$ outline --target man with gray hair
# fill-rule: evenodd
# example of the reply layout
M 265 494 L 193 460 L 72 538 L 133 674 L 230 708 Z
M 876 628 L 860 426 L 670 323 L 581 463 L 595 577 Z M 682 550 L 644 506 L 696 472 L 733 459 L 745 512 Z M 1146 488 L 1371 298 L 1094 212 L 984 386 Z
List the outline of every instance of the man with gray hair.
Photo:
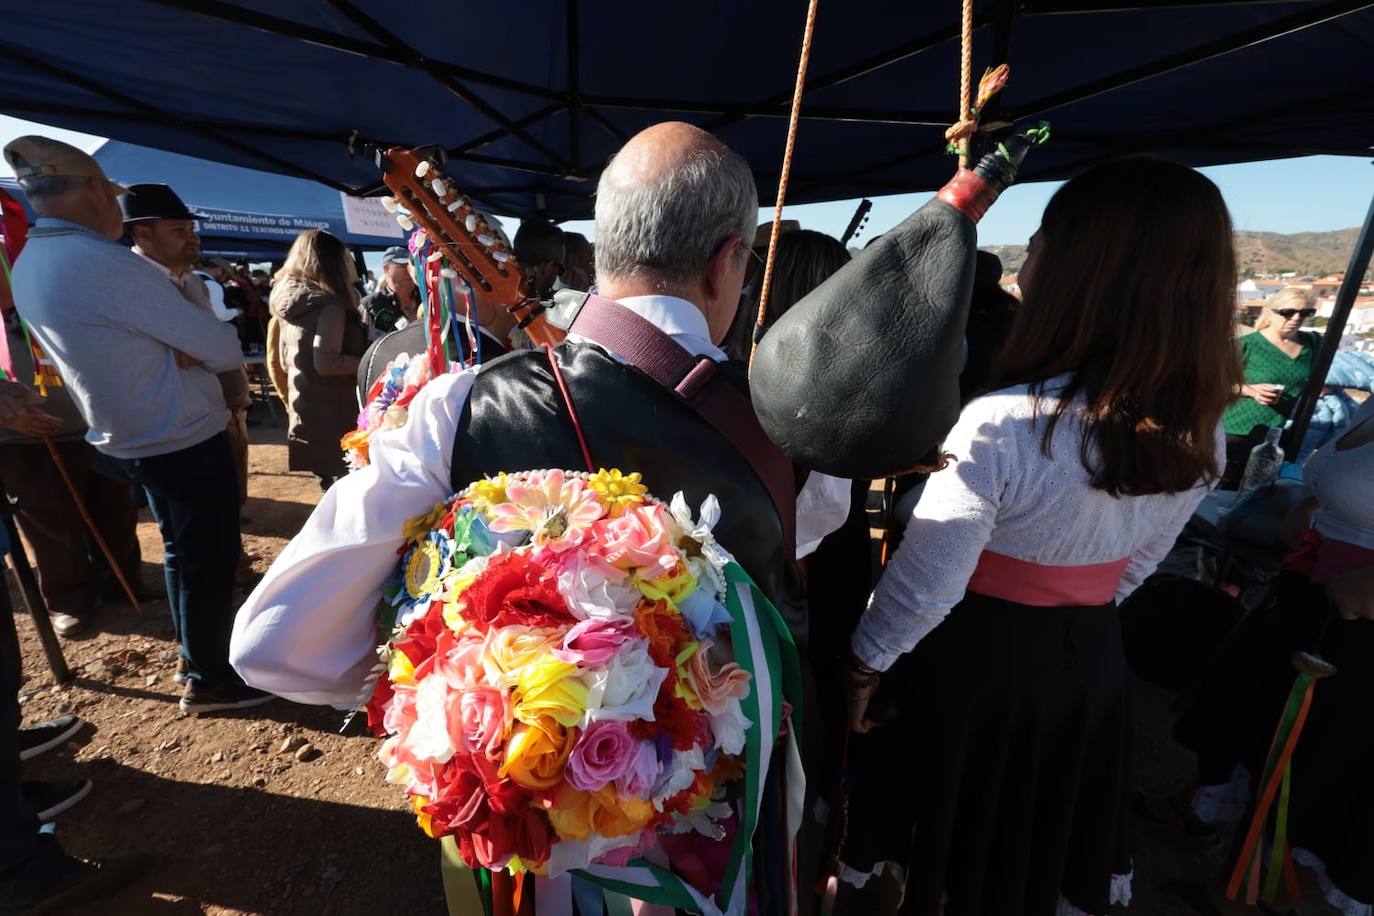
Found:
M 747 162 L 713 136 L 685 123 L 664 123 L 637 134 L 612 160 L 601 177 L 596 206 L 596 259 L 600 297 L 587 298 L 567 340 L 554 349 L 516 352 L 479 368 L 438 376 L 411 401 L 406 426 L 372 440 L 370 465 L 339 480 L 238 613 L 230 658 L 248 683 L 299 702 L 354 707 L 376 661 L 374 615 L 381 587 L 392 572 L 403 524 L 474 481 L 507 470 L 600 467 L 638 471 L 654 493 L 665 496 L 681 491 L 692 507 L 714 493 L 724 509 L 714 533 L 776 605 L 789 575 L 794 531 L 812 520 L 797 516 L 792 467 L 785 461 L 762 472 L 752 453 L 710 419 L 698 393 L 743 405 L 733 418 L 745 434 L 753 419 L 743 365 L 728 363 L 719 343 L 731 325 L 747 273 L 758 210 L 757 192 Z M 690 369 L 671 379 L 633 355 L 646 343 L 656 344 L 659 355 Z M 820 508 L 832 530 L 848 512 L 845 506 Z M 589 313 L 610 321 L 584 321 Z M 778 860 L 777 875 L 790 871 Z
M 196 714 L 260 705 L 273 697 L 245 686 L 227 662 L 235 573 L 240 551 L 238 485 L 226 429 L 229 415 L 216 373 L 241 369 L 243 360 L 236 333 L 209 313 L 188 306 L 163 270 L 118 244 L 125 220 L 117 198 L 126 190 L 108 180 L 97 162 L 78 148 L 42 136 L 23 136 L 3 149 L 39 218 L 13 270 L 13 294 L 18 311 L 53 362 L 89 428 L 85 439 L 128 479 L 144 488 L 163 537 L 167 596 L 181 646 L 177 679 L 187 682 L 179 709 Z

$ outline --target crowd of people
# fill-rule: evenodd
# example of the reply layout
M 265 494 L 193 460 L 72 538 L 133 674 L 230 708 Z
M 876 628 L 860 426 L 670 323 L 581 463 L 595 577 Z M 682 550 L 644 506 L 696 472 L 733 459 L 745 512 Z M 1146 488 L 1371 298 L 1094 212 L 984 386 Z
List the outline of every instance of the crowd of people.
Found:
M 277 698 L 354 709 L 376 664 L 375 604 L 396 560 L 399 532 L 466 483 L 512 468 L 582 468 L 589 438 L 602 465 L 638 469 L 660 494 L 721 495 L 717 536 L 780 611 L 800 651 L 808 797 L 792 892 L 810 913 L 813 887 L 836 875 L 835 913 L 1103 914 L 1131 898 L 1131 695 L 1117 610 L 1154 573 L 1208 492 L 1236 475 L 1260 430 L 1287 421 L 1320 342 L 1302 327 L 1314 308 L 1300 290 L 1271 300 L 1256 332 L 1236 342 L 1232 229 L 1220 191 L 1196 170 L 1151 158 L 1103 162 L 1068 182 L 1051 198 L 1020 274 L 1020 302 L 999 288 L 1000 262 L 980 253 L 963 343 L 961 415 L 938 448 L 947 460 L 902 482 L 886 566 L 874 575 L 867 499 L 871 484 L 794 466 L 795 516 L 784 520 L 772 490 L 710 421 L 620 353 L 574 334 L 552 351 L 528 346 L 501 305 L 475 295 L 470 316 L 482 336 L 480 365 L 438 376 L 413 398 L 404 424 L 373 439 L 369 465 L 348 473 L 339 440 L 357 426 L 360 397 L 389 356 L 424 348 L 423 293 L 410 249 L 387 249 L 371 288 L 343 243 L 325 231 L 303 232 L 273 276 L 200 260 L 193 215 L 166 185 L 115 186 L 88 155 L 58 142 L 27 136 L 4 151 L 39 217 L 13 275 L 16 310 L 65 383 L 42 399 L 24 382 L 33 372 L 14 314 L 6 317 L 19 380 L 0 383 L 0 465 L 60 634 L 79 632 L 111 588 L 44 457 L 53 439 L 127 578 L 138 581 L 135 496 L 145 498 L 163 535 L 166 596 L 180 649 L 181 711 L 202 714 L 250 708 Z M 1374 401 L 1305 464 L 1309 496 L 1290 521 L 1293 552 L 1270 601 L 1229 644 L 1178 727 L 1200 763 L 1188 810 L 1208 825 L 1245 813 L 1283 702 L 1289 654 L 1317 640 L 1343 674 L 1318 693 L 1298 762 L 1288 840 L 1339 913 L 1368 916 L 1374 901 L 1374 808 L 1362 772 L 1374 741 L 1364 723 L 1374 629 Z M 512 246 L 537 295 L 590 290 L 642 319 L 743 393 L 761 288 L 754 179 L 744 160 L 714 137 L 686 124 L 659 124 L 632 138 L 600 176 L 594 242 L 538 219 L 522 223 Z M 4 647 L 0 731 L 0 912 L 35 912 L 127 882 L 147 863 L 136 857 L 89 864 L 69 856 L 37 825 L 35 787 L 26 795 L 17 760 L 60 742 L 72 720 L 19 726 L 17 647 Z M 233 607 L 248 449 L 246 354 L 263 345 L 272 383 L 287 409 L 289 466 L 319 479 L 322 502 L 241 607 Z M 801 229 L 780 237 L 765 330 L 852 260 L 841 241 Z M 764 896 L 758 912 L 786 912 L 786 901 Z

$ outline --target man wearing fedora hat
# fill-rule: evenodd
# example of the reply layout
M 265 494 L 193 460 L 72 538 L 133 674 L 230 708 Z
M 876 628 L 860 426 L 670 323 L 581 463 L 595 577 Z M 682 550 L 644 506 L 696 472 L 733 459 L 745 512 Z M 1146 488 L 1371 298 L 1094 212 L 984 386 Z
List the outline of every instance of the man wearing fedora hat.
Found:
M 235 332 L 203 310 L 190 308 L 162 271 L 117 243 L 125 228 L 117 198 L 123 189 L 111 183 L 94 160 L 76 148 L 47 138 L 28 136 L 13 141 L 3 150 L 39 218 L 12 272 L 15 305 L 55 365 L 89 428 L 86 440 L 145 491 L 162 533 L 168 601 L 176 624 L 188 680 L 180 707 L 185 714 L 234 709 L 266 702 L 271 696 L 245 686 L 227 662 L 236 568 L 240 552 L 238 487 L 226 428 L 230 417 L 215 373 L 242 368 L 242 355 Z
M 200 252 L 200 242 L 195 222 L 199 215 L 188 209 L 172 188 L 165 184 L 145 183 L 130 185 L 120 200 L 126 234 L 134 241 L 132 251 L 163 272 L 186 300 L 222 320 L 216 311 L 211 293 L 205 281 L 193 271 Z M 251 395 L 245 370 L 241 364 L 233 369 L 216 373 L 230 417 L 226 430 L 234 458 L 241 506 L 247 500 L 247 462 L 248 440 L 246 421 Z

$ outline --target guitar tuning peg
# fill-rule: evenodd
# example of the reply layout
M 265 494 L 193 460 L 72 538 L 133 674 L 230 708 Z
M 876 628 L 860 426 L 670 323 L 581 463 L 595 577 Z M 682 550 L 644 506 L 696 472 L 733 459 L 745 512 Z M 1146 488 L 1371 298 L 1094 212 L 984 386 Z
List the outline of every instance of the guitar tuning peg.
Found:
M 427 262 L 435 262 L 439 261 L 443 258 L 443 254 L 437 250 L 430 254 L 427 258 Z
M 450 267 L 441 268 L 441 275 L 448 279 L 456 279 L 458 275 L 457 271 Z
M 466 218 L 464 224 L 468 232 L 471 233 L 475 232 L 477 228 L 477 217 L 473 214 L 470 213 Z
M 491 247 L 495 241 L 494 237 L 485 233 L 477 235 L 477 241 L 485 247 Z
M 408 216 L 398 213 L 396 216 L 396 220 L 403 230 L 408 231 L 414 228 L 414 224 Z
M 415 177 L 422 179 L 431 171 L 431 163 L 427 160 L 420 160 L 417 164 L 415 170 Z
M 442 178 L 436 178 L 431 181 L 431 186 L 435 194 L 441 199 L 445 196 L 448 190 Z
M 493 259 L 499 263 L 506 263 L 510 258 L 509 253 L 503 250 L 497 250 L 492 253 Z
M 398 203 L 395 197 L 389 196 L 384 196 L 380 198 L 381 205 L 390 213 L 395 213 L 398 207 Z
M 456 200 L 447 204 L 447 211 L 455 213 L 463 208 L 463 202 L 460 200 Z

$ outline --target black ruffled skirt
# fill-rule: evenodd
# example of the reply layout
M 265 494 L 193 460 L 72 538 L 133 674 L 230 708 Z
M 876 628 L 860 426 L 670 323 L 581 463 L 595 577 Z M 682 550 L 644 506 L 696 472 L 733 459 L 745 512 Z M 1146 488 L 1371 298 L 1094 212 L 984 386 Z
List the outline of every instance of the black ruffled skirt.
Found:
M 1126 835 L 1129 791 L 1130 709 L 1116 606 L 1044 608 L 969 594 L 939 626 L 885 676 L 874 705 L 890 718 L 881 729 L 851 739 L 850 770 L 853 775 L 847 833 L 841 856 L 846 883 L 855 884 L 895 863 L 905 877 L 904 914 L 1054 916 L 1064 899 L 1085 913 L 1106 914 L 1111 902 L 1112 875 L 1130 872 Z

